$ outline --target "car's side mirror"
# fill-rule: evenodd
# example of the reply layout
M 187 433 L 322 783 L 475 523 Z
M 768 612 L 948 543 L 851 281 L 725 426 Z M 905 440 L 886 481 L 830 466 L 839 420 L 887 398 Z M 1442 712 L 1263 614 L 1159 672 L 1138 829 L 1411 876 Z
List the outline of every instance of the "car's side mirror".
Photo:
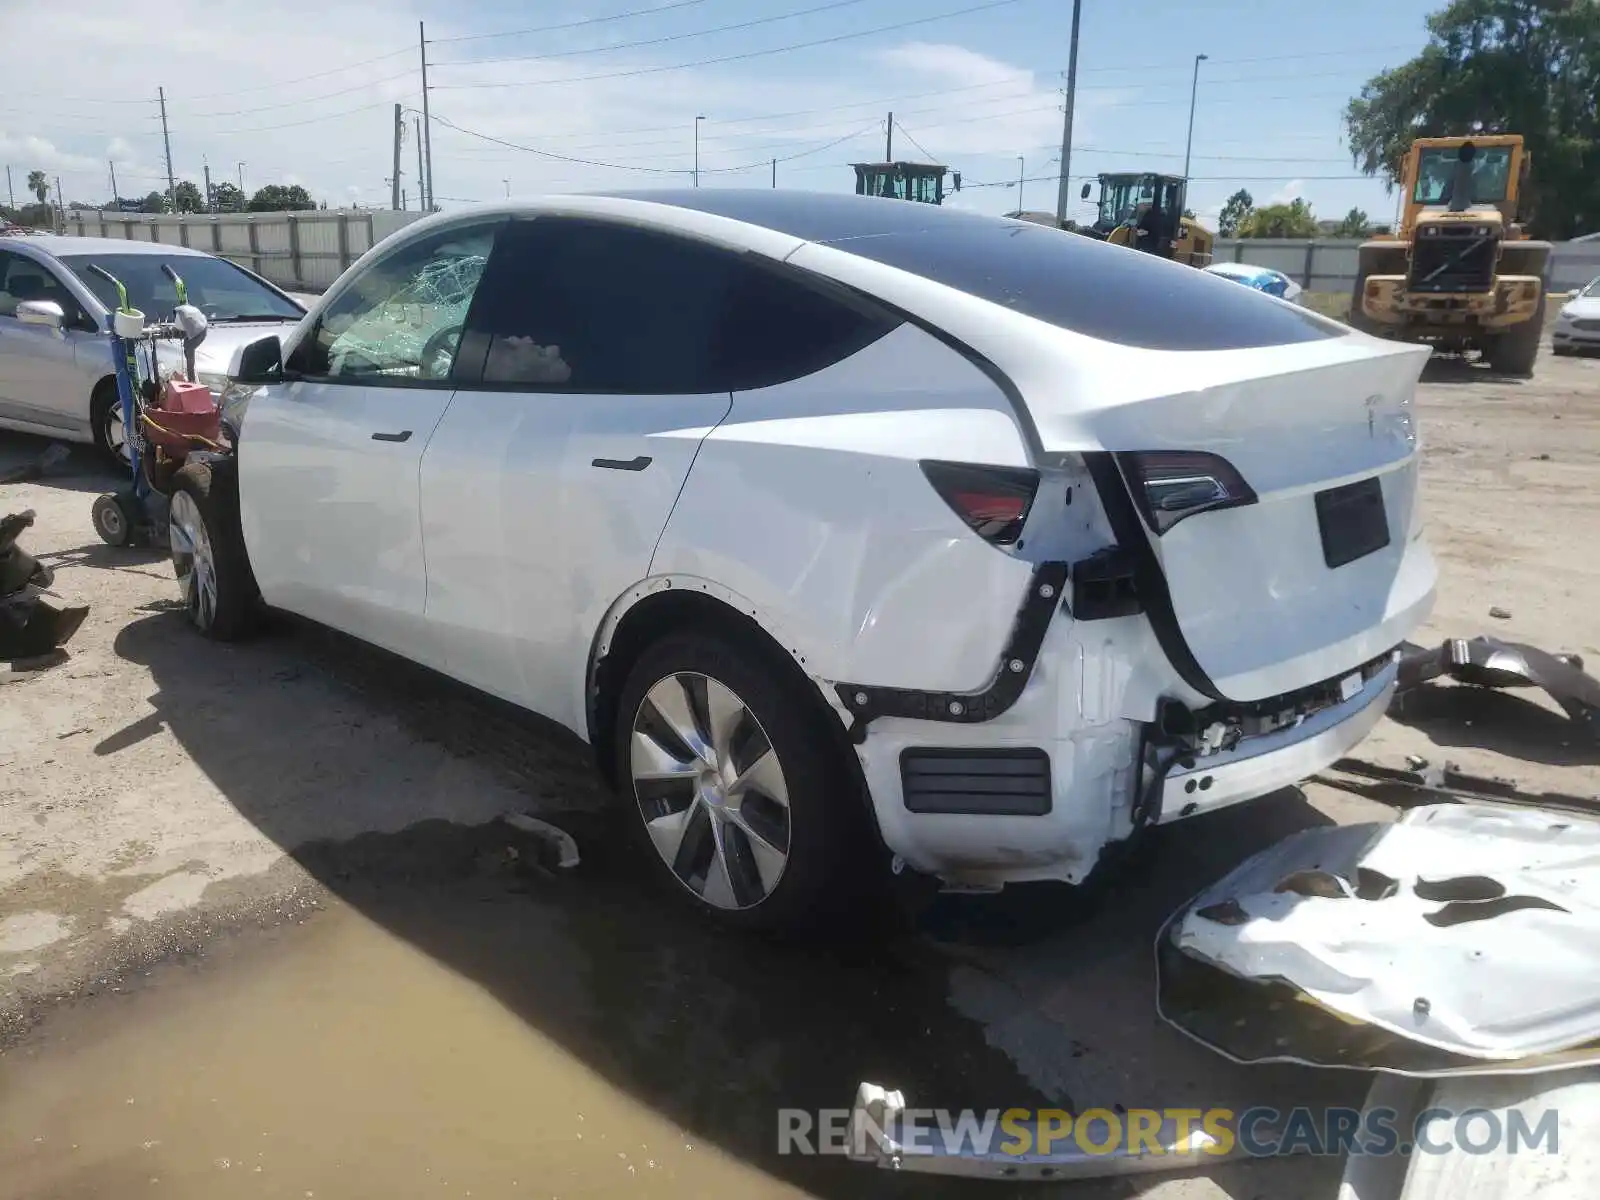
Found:
M 264 384 L 278 381 L 283 378 L 283 357 L 281 340 L 276 336 L 268 336 L 250 343 L 236 350 L 232 356 L 228 372 L 230 379 L 236 382 L 252 384 Z
M 47 300 L 28 300 L 17 303 L 15 315 L 20 323 L 49 328 L 59 332 L 65 324 L 65 313 L 59 302 Z
M 1080 192 L 1080 199 L 1086 200 L 1090 197 L 1091 187 L 1090 183 L 1084 183 Z

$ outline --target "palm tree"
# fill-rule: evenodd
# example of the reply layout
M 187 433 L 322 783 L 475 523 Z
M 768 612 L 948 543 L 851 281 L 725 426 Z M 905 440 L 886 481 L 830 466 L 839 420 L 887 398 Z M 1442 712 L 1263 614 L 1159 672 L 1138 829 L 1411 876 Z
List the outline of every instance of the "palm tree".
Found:
M 48 195 L 50 188 L 45 172 L 38 170 L 29 171 L 27 182 L 28 188 L 34 193 L 39 203 L 44 203 Z

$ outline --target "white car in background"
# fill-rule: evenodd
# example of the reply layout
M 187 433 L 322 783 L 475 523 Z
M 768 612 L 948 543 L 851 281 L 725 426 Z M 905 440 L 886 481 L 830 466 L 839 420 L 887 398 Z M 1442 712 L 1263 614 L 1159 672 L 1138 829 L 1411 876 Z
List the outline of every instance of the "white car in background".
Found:
M 1600 278 L 1596 278 L 1563 306 L 1558 315 L 1551 333 L 1553 353 L 1560 355 L 1570 354 L 1583 349 L 1600 349 Z
M 349 269 L 286 340 L 267 338 L 240 354 L 228 401 L 242 428 L 237 456 L 190 463 L 172 507 L 172 554 L 191 618 L 214 637 L 243 633 L 259 600 L 343 630 L 557 721 L 588 741 L 628 806 L 630 827 L 666 882 L 701 908 L 741 925 L 785 924 L 834 910 L 864 866 L 894 859 L 957 886 L 1086 878 L 1105 851 L 1151 826 L 1267 794 L 1318 770 L 1360 741 L 1384 713 L 1397 676 L 1394 651 L 1430 610 L 1436 567 L 1421 535 L 1412 398 L 1427 349 L 1377 340 L 1197 270 L 1037 226 L 885 198 L 713 189 L 544 199 L 431 217 L 386 240 Z

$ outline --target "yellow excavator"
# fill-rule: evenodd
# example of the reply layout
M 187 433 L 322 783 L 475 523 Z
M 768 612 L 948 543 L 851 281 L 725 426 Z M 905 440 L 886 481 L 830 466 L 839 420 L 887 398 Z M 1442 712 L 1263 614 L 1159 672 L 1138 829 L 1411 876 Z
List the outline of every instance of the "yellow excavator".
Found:
M 1532 164 L 1520 134 L 1417 138 L 1402 164 L 1400 184 L 1406 202 L 1397 232 L 1361 245 L 1349 323 L 1375 335 L 1433 345 L 1450 353 L 1477 349 L 1493 370 L 1516 375 L 1532 374 L 1543 330 L 1550 242 L 1529 240 L 1520 221 Z
M 1109 242 L 1155 253 L 1174 261 L 1197 267 L 1209 266 L 1213 259 L 1214 235 L 1192 218 L 1184 215 L 1186 195 L 1185 181 L 1182 177 L 1147 173 L 1099 174 L 1098 217 L 1092 226 L 1078 228 L 1078 232 Z M 1084 184 L 1079 197 L 1090 199 L 1092 184 Z

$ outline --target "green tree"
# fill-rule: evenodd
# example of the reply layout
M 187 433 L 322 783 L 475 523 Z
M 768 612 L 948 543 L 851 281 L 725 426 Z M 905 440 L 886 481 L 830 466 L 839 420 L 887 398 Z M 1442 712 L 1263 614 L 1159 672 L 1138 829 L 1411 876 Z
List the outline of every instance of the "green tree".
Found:
M 297 211 L 310 210 L 316 207 L 305 188 L 299 185 L 269 185 L 258 190 L 250 200 L 248 206 L 249 210 L 257 212 L 274 211 Z
M 1329 237 L 1351 239 L 1367 237 L 1370 229 L 1368 215 L 1358 208 L 1353 207 L 1330 233 Z
M 1521 133 L 1532 156 L 1532 176 L 1526 207 L 1531 214 L 1530 233 L 1561 239 L 1590 231 L 1600 222 L 1600 110 L 1600 5 L 1593 0 L 1454 0 L 1426 21 L 1431 41 L 1414 59 L 1372 78 L 1346 108 L 1344 119 L 1354 164 L 1370 175 L 1381 173 L 1392 190 L 1411 142 L 1419 136 L 1459 136 L 1477 133 Z
M 181 213 L 197 213 L 203 211 L 205 207 L 204 201 L 199 188 L 194 182 L 187 180 L 176 183 L 174 190 L 177 211 Z
M 50 191 L 50 187 L 45 172 L 41 170 L 31 170 L 27 178 L 27 188 L 33 193 L 40 204 L 45 204 Z
M 1270 205 L 1252 211 L 1240 224 L 1237 236 L 1244 238 L 1287 238 L 1294 239 L 1315 237 L 1318 231 L 1317 222 L 1309 204 L 1300 197 L 1289 203 Z
M 146 214 L 162 213 L 167 211 L 167 202 L 164 193 L 157 191 L 152 191 L 143 199 L 142 210 Z
M 241 212 L 245 210 L 247 201 L 245 195 L 236 185 L 226 182 L 220 182 L 213 187 L 213 203 L 216 211 L 225 212 Z
M 1253 210 L 1254 205 L 1253 198 L 1248 190 L 1241 188 L 1230 197 L 1221 210 L 1218 231 L 1220 237 L 1231 238 L 1237 236 L 1239 228 Z

